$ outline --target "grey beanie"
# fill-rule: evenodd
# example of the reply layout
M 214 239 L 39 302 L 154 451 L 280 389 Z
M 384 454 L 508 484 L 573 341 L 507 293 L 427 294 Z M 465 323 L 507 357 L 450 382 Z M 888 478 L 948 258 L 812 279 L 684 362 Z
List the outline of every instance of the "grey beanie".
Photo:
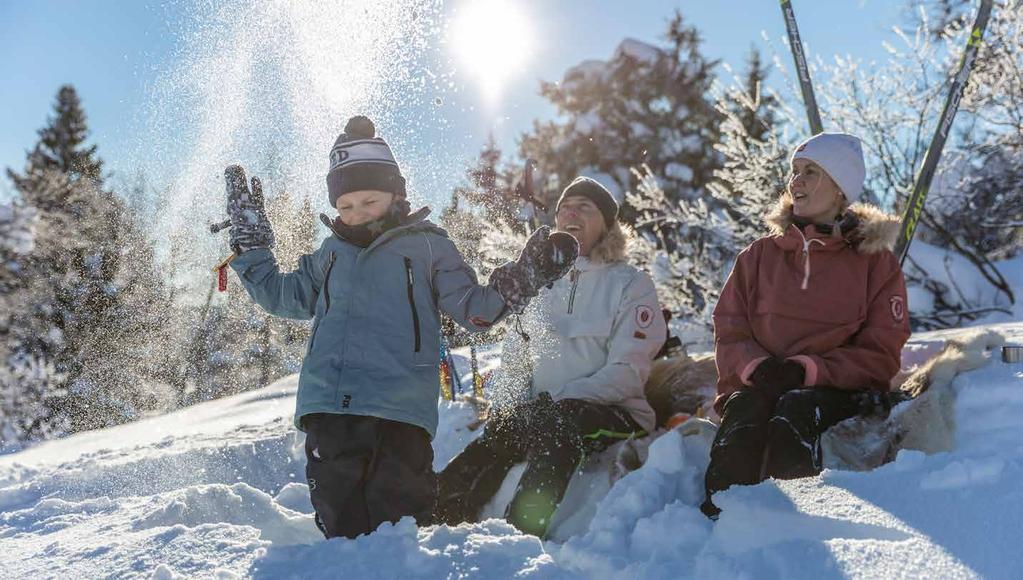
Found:
M 328 196 L 331 206 L 335 207 L 339 197 L 350 192 L 364 190 L 378 190 L 392 193 L 399 197 L 406 197 L 405 180 L 388 144 L 382 139 L 375 136 L 375 127 L 370 119 L 360 115 L 349 119 L 342 134 L 338 137 L 330 152 L 330 165 L 327 177 Z

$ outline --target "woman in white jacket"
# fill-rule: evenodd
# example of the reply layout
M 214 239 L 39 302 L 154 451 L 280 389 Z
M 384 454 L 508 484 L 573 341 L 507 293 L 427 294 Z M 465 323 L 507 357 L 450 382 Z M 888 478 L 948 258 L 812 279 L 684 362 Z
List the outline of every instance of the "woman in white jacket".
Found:
M 525 341 L 512 331 L 504 344 L 502 372 L 506 377 L 523 377 L 529 385 L 526 401 L 495 412 L 483 434 L 448 464 L 439 477 L 438 521 L 452 525 L 477 519 L 480 509 L 496 492 L 512 465 L 524 461 L 529 462 L 505 517 L 521 531 L 544 537 L 553 515 L 583 454 L 601 450 L 617 440 L 655 428 L 654 414 L 643 393 L 653 358 L 663 344 L 667 332 L 651 277 L 625 262 L 625 234 L 617 220 L 618 205 L 608 190 L 592 179 L 579 177 L 564 190 L 557 205 L 556 223 L 558 230 L 572 234 L 580 243 L 580 257 L 572 271 L 539 296 L 523 318 L 531 340 Z

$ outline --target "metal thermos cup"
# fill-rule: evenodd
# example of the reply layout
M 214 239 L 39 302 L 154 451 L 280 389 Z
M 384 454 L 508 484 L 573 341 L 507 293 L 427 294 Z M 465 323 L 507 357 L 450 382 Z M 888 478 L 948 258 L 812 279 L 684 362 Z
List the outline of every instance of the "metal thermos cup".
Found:
M 1023 345 L 1004 345 L 1002 348 L 1002 361 L 1006 363 L 1019 363 L 1023 362 Z

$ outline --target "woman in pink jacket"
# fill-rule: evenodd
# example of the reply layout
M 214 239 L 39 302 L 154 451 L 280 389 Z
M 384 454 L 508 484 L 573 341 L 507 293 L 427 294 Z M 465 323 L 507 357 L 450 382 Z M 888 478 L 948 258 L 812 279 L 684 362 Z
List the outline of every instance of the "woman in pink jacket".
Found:
M 865 177 L 862 147 L 857 136 L 825 132 L 802 142 L 793 153 L 788 188 L 767 220 L 774 232 L 758 240 L 739 254 L 713 314 L 716 362 L 719 376 L 715 406 L 723 420 L 713 445 L 706 480 L 707 501 L 700 508 L 712 519 L 720 512 L 711 501 L 711 495 L 734 484 L 755 484 L 768 477 L 787 479 L 817 475 L 822 469 L 820 435 L 829 427 L 881 402 L 900 366 L 900 351 L 910 335 L 905 284 L 898 259 L 891 253 L 900 221 L 859 200 Z

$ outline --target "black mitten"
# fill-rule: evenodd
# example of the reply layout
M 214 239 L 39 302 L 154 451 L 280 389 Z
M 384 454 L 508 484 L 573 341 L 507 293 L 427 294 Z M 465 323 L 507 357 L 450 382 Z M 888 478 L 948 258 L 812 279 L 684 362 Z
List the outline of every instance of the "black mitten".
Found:
M 781 359 L 776 357 L 769 357 L 759 364 L 749 377 L 754 389 L 770 401 L 775 401 L 782 395 L 790 390 L 802 388 L 805 376 L 805 370 L 802 365 L 794 361 Z
M 272 248 L 275 243 L 274 233 L 265 212 L 262 188 L 258 178 L 252 177 L 252 187 L 250 192 L 243 167 L 232 164 L 225 169 L 225 176 L 228 200 L 227 208 L 231 223 L 229 232 L 230 246 L 235 253 L 240 254 L 251 249 L 262 248 Z
M 490 278 L 490 283 L 500 294 L 513 313 L 521 314 L 531 299 L 537 295 L 541 287 L 549 285 L 566 274 L 574 264 L 578 254 L 578 242 L 571 235 L 559 232 L 551 234 L 549 226 L 541 226 L 530 236 L 516 261 L 507 263 L 495 269 Z

